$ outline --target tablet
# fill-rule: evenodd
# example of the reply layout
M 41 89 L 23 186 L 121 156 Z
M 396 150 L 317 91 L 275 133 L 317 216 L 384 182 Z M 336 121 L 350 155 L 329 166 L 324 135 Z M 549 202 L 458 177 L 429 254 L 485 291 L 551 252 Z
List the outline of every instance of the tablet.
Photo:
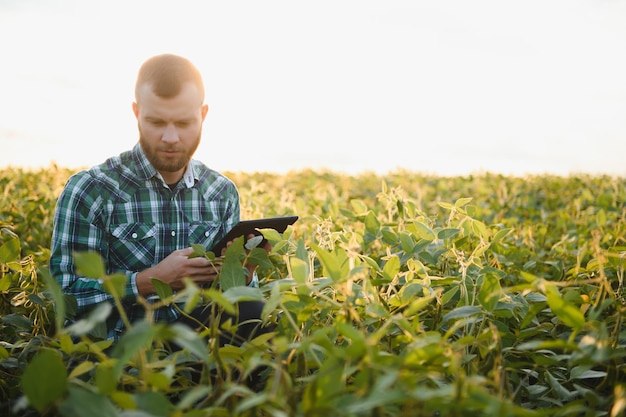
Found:
M 282 217 L 275 217 L 241 221 L 236 225 L 216 244 L 209 250 L 219 257 L 223 248 L 225 248 L 227 243 L 241 236 L 247 236 L 251 234 L 256 235 L 262 235 L 257 229 L 264 229 L 269 228 L 274 229 L 281 233 L 285 231 L 288 226 L 293 224 L 298 220 L 298 216 L 284 216 Z

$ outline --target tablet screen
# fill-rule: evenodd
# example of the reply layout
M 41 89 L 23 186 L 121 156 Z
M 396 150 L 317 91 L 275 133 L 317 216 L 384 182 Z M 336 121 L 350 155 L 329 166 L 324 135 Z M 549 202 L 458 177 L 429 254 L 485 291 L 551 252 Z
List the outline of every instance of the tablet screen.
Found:
M 298 218 L 298 216 L 285 216 L 283 217 L 275 217 L 241 221 L 232 229 L 216 244 L 209 250 L 217 256 L 220 256 L 222 250 L 228 242 L 233 240 L 241 236 L 247 236 L 251 234 L 258 235 L 262 235 L 257 229 L 271 228 L 283 233 L 289 225 L 293 224 Z

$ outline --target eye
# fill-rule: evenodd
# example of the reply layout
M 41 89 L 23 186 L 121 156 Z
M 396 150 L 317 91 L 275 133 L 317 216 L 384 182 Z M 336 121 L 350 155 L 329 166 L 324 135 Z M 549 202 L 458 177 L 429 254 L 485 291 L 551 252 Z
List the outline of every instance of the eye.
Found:
M 176 122 L 176 126 L 180 128 L 187 128 L 190 124 L 190 122 L 186 121 L 182 121 L 180 122 Z
M 161 127 L 165 125 L 165 122 L 162 120 L 156 120 L 152 119 L 147 121 L 152 125 L 156 127 Z

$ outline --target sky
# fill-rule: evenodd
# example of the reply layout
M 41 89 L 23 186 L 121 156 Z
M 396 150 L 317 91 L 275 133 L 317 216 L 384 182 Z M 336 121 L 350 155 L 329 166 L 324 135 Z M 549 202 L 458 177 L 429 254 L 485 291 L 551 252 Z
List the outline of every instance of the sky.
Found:
M 276 172 L 305 169 L 330 170 L 349 174 L 406 170 L 438 175 L 462 175 L 490 172 L 512 175 L 541 174 L 588 174 L 626 176 L 626 1 L 620 0 L 324 0 L 310 1 L 116 0 L 102 1 L 60 0 L 0 0 L 0 167 L 40 168 L 55 164 L 71 168 L 91 166 L 132 147 L 137 141 L 136 121 L 131 110 L 136 75 L 140 65 L 150 56 L 167 52 L 186 56 L 196 64 L 204 76 L 209 111 L 196 157 L 219 171 Z

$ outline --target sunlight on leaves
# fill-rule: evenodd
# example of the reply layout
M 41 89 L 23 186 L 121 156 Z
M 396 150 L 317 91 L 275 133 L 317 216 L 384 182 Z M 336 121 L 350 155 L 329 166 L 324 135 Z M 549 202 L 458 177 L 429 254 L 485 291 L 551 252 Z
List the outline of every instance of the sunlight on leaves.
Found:
M 577 330 L 579 330 L 583 328 L 585 324 L 585 319 L 583 313 L 572 303 L 564 299 L 559 293 L 557 289 L 554 285 L 546 285 L 545 291 L 548 304 L 552 310 L 563 323 Z

